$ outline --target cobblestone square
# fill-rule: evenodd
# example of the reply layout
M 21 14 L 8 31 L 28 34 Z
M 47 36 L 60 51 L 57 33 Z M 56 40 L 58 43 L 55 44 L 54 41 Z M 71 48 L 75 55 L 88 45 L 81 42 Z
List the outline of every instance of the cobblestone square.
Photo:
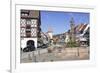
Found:
M 75 48 L 66 48 L 62 49 L 59 53 L 59 50 L 57 49 L 53 49 L 51 53 L 50 52 L 49 54 L 47 49 L 44 49 L 32 52 L 21 52 L 21 63 L 25 63 L 36 62 L 48 62 L 52 61 L 50 62 L 57 61 L 67 61 L 71 60 L 69 61 L 80 60 L 89 60 L 89 47 L 77 47 Z

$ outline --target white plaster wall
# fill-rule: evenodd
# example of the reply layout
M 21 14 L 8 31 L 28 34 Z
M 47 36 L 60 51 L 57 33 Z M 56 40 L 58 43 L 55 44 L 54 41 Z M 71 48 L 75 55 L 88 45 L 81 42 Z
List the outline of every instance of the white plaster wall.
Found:
M 48 34 L 51 40 L 53 37 L 53 36 L 52 32 L 49 32 Z
M 66 34 L 65 42 L 67 43 L 69 40 L 69 36 L 70 35 Z
M 35 47 L 37 47 L 37 38 L 24 38 L 22 39 L 21 40 L 21 45 L 22 49 L 26 47 L 27 45 L 26 44 L 28 40 L 34 40 L 35 44 Z

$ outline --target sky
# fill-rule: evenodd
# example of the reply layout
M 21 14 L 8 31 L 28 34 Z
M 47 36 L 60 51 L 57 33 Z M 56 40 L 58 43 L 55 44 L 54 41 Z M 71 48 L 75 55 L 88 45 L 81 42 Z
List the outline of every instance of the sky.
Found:
M 58 34 L 66 32 L 70 29 L 70 21 L 72 17 L 74 18 L 74 22 L 75 26 L 78 25 L 82 24 L 80 23 L 85 23 L 89 24 L 90 17 L 89 13 L 84 13 L 80 12 L 82 13 L 76 12 L 63 12 L 49 11 L 41 11 L 41 26 L 42 32 L 47 32 L 50 27 L 53 31 L 53 34 Z

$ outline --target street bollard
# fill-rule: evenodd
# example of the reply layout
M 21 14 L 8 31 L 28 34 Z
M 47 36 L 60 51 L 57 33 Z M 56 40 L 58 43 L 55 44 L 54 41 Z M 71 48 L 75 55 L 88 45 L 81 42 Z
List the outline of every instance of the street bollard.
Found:
M 31 60 L 32 60 L 31 56 L 32 55 L 28 54 L 28 59 Z
M 32 57 L 33 59 L 32 60 L 33 62 L 37 62 L 37 60 L 34 50 L 32 53 Z
M 78 47 L 77 49 L 77 56 L 79 57 L 80 56 L 79 49 Z

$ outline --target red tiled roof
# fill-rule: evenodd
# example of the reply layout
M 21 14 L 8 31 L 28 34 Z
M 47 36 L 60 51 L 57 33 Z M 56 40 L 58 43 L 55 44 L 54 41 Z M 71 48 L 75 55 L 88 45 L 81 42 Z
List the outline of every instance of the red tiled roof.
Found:
M 87 24 L 80 24 L 82 25 L 78 25 L 74 28 L 77 28 L 75 29 L 77 33 L 78 32 L 83 31 L 87 26 Z

